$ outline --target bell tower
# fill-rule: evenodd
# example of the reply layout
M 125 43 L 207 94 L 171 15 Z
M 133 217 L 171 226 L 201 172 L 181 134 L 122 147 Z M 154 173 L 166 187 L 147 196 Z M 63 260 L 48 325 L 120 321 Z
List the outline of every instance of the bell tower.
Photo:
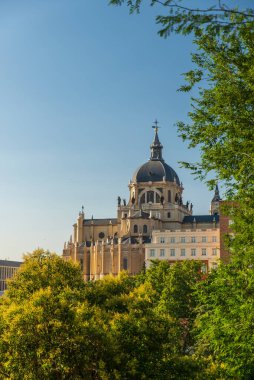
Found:
M 219 204 L 221 200 L 219 192 L 218 184 L 216 184 L 214 195 L 211 202 L 210 209 L 210 215 L 218 215 L 219 213 Z

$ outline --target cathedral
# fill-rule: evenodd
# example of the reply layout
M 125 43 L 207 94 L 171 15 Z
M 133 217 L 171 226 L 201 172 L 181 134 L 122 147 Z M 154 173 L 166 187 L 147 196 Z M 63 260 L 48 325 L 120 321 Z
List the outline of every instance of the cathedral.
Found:
M 108 274 L 117 275 L 120 271 L 125 270 L 132 275 L 140 272 L 144 266 L 149 264 L 149 253 L 153 259 L 167 259 L 173 262 L 185 259 L 202 259 L 209 270 L 209 254 L 205 257 L 201 257 L 198 253 L 194 256 L 193 251 L 197 249 L 200 237 L 200 252 L 207 252 L 211 249 L 214 254 L 215 245 L 207 244 L 211 241 L 216 244 L 216 259 L 220 257 L 218 242 L 220 241 L 219 208 L 220 198 L 217 186 L 212 200 L 210 215 L 193 215 L 193 204 L 183 200 L 183 185 L 174 169 L 163 160 L 163 147 L 159 139 L 157 122 L 155 122 L 154 131 L 154 138 L 150 148 L 150 159 L 138 168 L 134 173 L 129 185 L 129 197 L 127 201 L 118 197 L 117 202 L 116 218 L 96 219 L 86 219 L 83 206 L 78 216 L 77 221 L 73 227 L 73 234 L 68 242 L 64 244 L 63 258 L 67 260 L 71 259 L 79 262 L 86 281 L 99 279 Z M 192 255 L 188 256 L 186 246 L 188 239 L 192 240 L 190 251 Z M 164 235 L 170 235 L 166 241 Z M 179 244 L 172 248 L 174 244 Z

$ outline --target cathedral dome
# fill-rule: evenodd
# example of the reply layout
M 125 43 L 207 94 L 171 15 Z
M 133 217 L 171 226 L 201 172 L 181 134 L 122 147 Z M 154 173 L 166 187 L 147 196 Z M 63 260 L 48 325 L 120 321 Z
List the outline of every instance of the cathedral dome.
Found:
M 162 151 L 163 147 L 160 142 L 158 136 L 158 128 L 156 124 L 155 131 L 155 135 L 154 140 L 150 147 L 151 151 L 151 156 L 149 161 L 145 163 L 136 170 L 133 176 L 133 182 L 155 182 L 164 181 L 176 182 L 180 186 L 179 178 L 175 171 L 167 164 L 164 161 L 162 157 Z
M 180 182 L 178 176 L 174 170 L 162 160 L 150 160 L 144 164 L 137 169 L 133 176 L 133 181 L 136 182 L 147 182 L 152 181 L 150 182 L 168 181 L 173 182 L 175 181 L 180 187 Z

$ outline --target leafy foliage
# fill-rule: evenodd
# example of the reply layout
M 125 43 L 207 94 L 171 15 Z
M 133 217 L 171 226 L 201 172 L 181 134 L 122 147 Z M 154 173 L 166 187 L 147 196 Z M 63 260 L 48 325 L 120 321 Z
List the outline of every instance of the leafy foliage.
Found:
M 234 264 L 229 264 L 221 267 L 210 275 L 205 283 L 200 288 L 198 292 L 199 296 L 199 310 L 198 317 L 196 321 L 197 343 L 197 353 L 203 357 L 207 357 L 209 365 L 217 368 L 217 377 L 225 379 L 250 379 L 254 377 L 253 344 L 254 335 L 253 332 L 253 311 L 254 272 L 252 267 L 248 268 L 236 269 Z
M 4 374 L 2 378 L 19 379 L 96 379 L 103 361 L 107 345 L 105 341 L 107 338 L 105 325 L 99 308 L 92 307 L 84 300 L 84 284 L 79 267 L 73 263 L 64 261 L 56 255 L 40 249 L 25 257 L 25 262 L 16 275 L 9 283 L 8 290 L 1 300 L 0 313 L 0 375 Z
M 27 299 L 35 292 L 41 289 L 45 289 L 51 286 L 52 292 L 57 294 L 66 288 L 74 289 L 80 291 L 84 290 L 84 282 L 80 271 L 78 265 L 64 261 L 58 255 L 42 249 L 37 249 L 32 253 L 24 256 L 24 263 L 21 267 L 16 276 L 12 279 L 7 292 L 8 298 L 12 300 L 13 299 L 18 302 Z
M 159 32 L 160 36 L 166 37 L 172 33 L 179 33 L 186 35 L 193 32 L 197 34 L 202 30 L 208 33 L 216 33 L 223 32 L 228 33 L 228 31 L 235 30 L 241 25 L 248 25 L 248 22 L 254 20 L 254 12 L 252 8 L 242 9 L 233 6 L 229 7 L 226 3 L 214 0 L 214 4 L 210 6 L 205 5 L 201 6 L 195 6 L 195 0 L 190 3 L 180 0 L 150 0 L 150 6 L 158 6 L 162 13 L 156 17 L 156 21 L 162 28 Z M 139 13 L 143 2 L 145 1 L 139 0 L 109 0 L 109 4 L 114 5 L 121 5 L 125 4 L 129 7 L 130 13 Z
M 166 262 L 156 263 L 146 272 L 138 276 L 129 277 L 125 272 L 116 278 L 109 276 L 97 281 L 84 284 L 80 270 L 74 263 L 64 261 L 56 255 L 42 250 L 38 250 L 26 257 L 25 261 L 15 277 L 10 281 L 8 290 L 0 301 L 0 378 L 21 379 L 128 379 L 198 379 L 202 371 L 201 360 L 194 357 L 191 352 L 192 341 L 186 338 L 189 334 L 195 306 L 194 295 L 195 284 L 200 280 L 200 266 L 196 263 L 183 263 L 172 267 Z M 163 272 L 164 282 L 158 284 Z

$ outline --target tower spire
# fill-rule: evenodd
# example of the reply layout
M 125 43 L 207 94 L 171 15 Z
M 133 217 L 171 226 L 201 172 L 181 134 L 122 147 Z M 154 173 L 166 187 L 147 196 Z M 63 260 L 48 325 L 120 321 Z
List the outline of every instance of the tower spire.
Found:
M 221 200 L 221 198 L 219 192 L 218 184 L 216 184 L 214 195 L 211 202 L 210 209 L 210 214 L 212 215 L 219 214 L 219 204 Z
M 162 151 L 163 147 L 159 140 L 158 133 L 158 128 L 159 130 L 157 118 L 152 127 L 155 131 L 154 141 L 153 142 L 150 147 L 151 151 L 151 155 L 150 160 L 163 160 L 162 155 Z
M 212 202 L 220 201 L 221 200 L 219 192 L 218 184 L 216 184 L 214 195 L 213 200 L 212 198 Z

